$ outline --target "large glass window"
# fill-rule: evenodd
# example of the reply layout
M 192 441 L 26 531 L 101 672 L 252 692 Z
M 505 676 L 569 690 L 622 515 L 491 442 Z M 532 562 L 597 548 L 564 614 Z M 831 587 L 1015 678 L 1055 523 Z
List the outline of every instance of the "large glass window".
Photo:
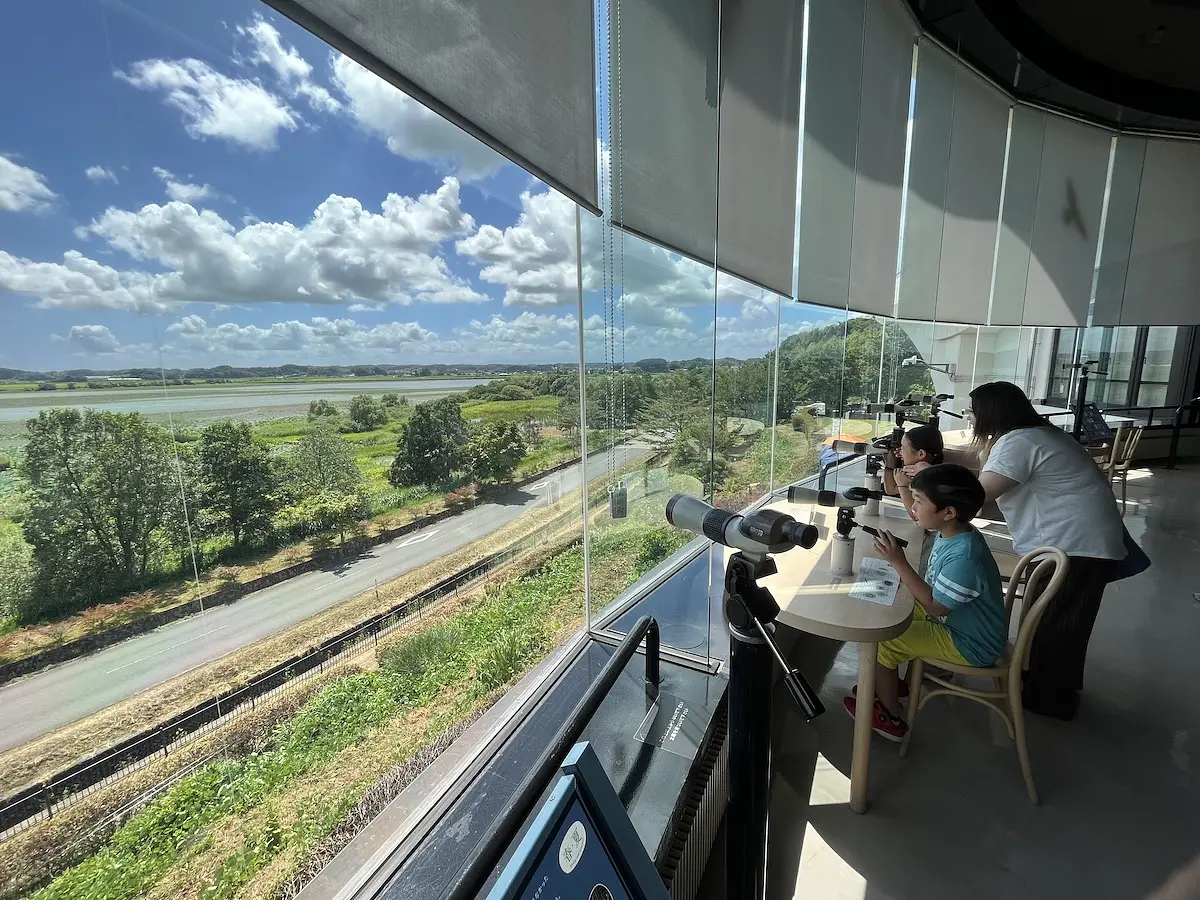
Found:
M 1148 327 L 1146 331 L 1144 354 L 1136 406 L 1159 406 L 1166 405 L 1178 330 L 1176 327 Z
M 602 321 L 580 320 L 580 279 L 591 290 L 606 258 L 578 260 L 576 206 L 260 3 L 238 2 L 221 9 L 85 4 L 67 14 L 55 4 L 16 11 L 0 38 L 0 74 L 30 90 L 0 96 L 5 135 L 0 157 L 0 776 L 0 851 L 5 889 L 76 897 L 119 872 L 125 895 L 267 895 L 310 866 L 331 833 L 343 832 L 363 794 L 393 772 L 451 737 L 585 623 L 582 496 L 596 514 L 616 473 L 581 465 L 581 445 L 616 448 L 622 470 L 650 448 L 632 444 L 646 375 L 588 369 L 588 423 L 580 402 L 579 333 L 606 334 Z M 678 543 L 614 542 L 615 591 L 657 563 Z M 701 323 L 693 346 L 670 356 L 712 356 Z M 125 741 L 118 763 L 93 760 Z

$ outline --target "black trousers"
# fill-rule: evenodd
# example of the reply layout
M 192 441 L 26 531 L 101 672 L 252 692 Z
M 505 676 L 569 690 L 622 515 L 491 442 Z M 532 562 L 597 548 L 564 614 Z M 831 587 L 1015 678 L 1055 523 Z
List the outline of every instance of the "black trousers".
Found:
M 1083 686 L 1083 676 L 1088 645 L 1106 585 L 1111 581 L 1117 562 L 1112 560 L 1073 556 L 1063 589 L 1051 602 L 1040 622 L 1032 642 L 1028 670 L 1025 677 L 1023 690 L 1026 706 L 1066 717 L 1073 715 L 1077 701 L 1077 695 Z

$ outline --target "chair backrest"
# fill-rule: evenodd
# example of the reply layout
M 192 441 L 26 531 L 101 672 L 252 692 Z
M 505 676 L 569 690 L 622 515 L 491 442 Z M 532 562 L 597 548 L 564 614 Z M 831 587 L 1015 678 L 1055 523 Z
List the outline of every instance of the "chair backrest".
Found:
M 1115 434 L 1108 466 L 1115 468 L 1119 466 L 1127 465 L 1131 462 L 1143 431 L 1143 427 L 1120 427 Z
M 1010 677 L 1016 681 L 1027 664 L 1033 637 L 1042 616 L 1050 603 L 1061 590 L 1069 569 L 1069 559 L 1064 551 L 1055 547 L 1041 547 L 1023 555 L 1013 571 L 1005 597 L 1006 621 L 1010 621 L 1013 609 L 1019 597 L 1018 631 L 1010 664 Z

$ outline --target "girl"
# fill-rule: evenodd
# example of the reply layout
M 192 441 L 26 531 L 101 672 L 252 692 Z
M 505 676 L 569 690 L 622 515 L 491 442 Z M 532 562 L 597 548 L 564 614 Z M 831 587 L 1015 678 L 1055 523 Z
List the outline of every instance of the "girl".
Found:
M 912 495 L 910 491 L 911 478 L 923 469 L 943 462 L 943 440 L 940 432 L 934 425 L 923 425 L 905 432 L 901 440 L 898 455 L 889 452 L 885 455 L 884 490 L 889 494 L 898 494 L 907 511 L 912 517 Z

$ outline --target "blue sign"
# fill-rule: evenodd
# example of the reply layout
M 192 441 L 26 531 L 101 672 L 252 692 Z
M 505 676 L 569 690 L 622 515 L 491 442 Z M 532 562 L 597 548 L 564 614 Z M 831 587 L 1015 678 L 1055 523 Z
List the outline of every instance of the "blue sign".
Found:
M 487 900 L 668 900 L 668 893 L 592 749 L 585 742 L 575 746 L 562 766 L 563 775 L 490 893 Z

